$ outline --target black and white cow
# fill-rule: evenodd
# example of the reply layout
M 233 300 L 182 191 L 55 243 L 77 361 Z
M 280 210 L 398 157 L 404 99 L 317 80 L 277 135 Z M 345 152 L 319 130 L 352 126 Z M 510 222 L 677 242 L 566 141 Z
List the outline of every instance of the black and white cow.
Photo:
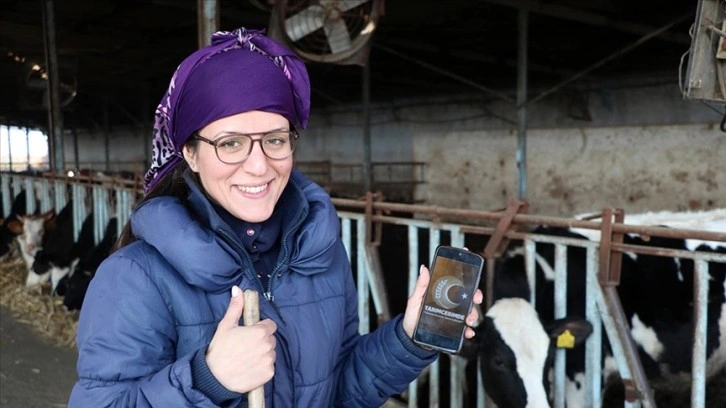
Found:
M 558 338 L 566 332 L 572 337 L 572 348 L 582 345 L 592 331 L 592 325 L 583 318 L 568 318 L 549 321 L 544 326 L 535 310 L 529 302 L 521 297 L 499 299 L 489 308 L 481 323 L 477 328 L 475 340 L 478 346 L 479 366 L 486 392 L 499 407 L 549 407 L 549 373 L 552 366 Z M 570 363 L 567 370 L 569 378 L 573 378 L 576 374 Z M 584 364 L 583 356 L 580 356 L 580 363 Z
M 57 294 L 64 297 L 63 304 L 67 310 L 74 310 L 81 309 L 86 292 L 91 280 L 94 276 L 97 269 L 105 258 L 106 259 L 111 252 L 116 242 L 118 236 L 117 231 L 117 218 L 113 217 L 108 221 L 102 240 L 89 251 L 81 256 L 78 263 L 70 274 L 62 279 L 58 286 Z
M 53 226 L 48 229 L 43 240 L 43 249 L 36 254 L 31 273 L 41 276 L 48 276 L 51 282 L 51 293 L 55 293 L 59 281 L 74 268 L 81 256 L 89 252 L 94 246 L 94 222 L 92 213 L 87 216 L 82 225 L 78 239 L 74 239 L 73 232 L 73 201 L 69 201 L 57 215 Z
M 539 243 L 536 250 L 536 311 L 522 299 L 529 299 L 532 285 L 527 279 L 522 247 L 514 247 L 499 260 L 495 275 L 493 291 L 496 302 L 489 310 L 475 337 L 481 359 L 480 367 L 488 394 L 499 407 L 548 407 L 549 384 L 548 380 L 555 337 L 566 324 L 579 343 L 589 334 L 583 324 L 585 305 L 585 248 L 569 247 L 567 251 L 568 272 L 567 321 L 554 321 L 554 245 Z M 685 383 L 687 388 L 690 377 L 693 337 L 693 283 L 694 269 L 693 260 L 627 253 L 623 254 L 620 284 L 617 289 L 629 324 L 631 336 L 637 345 L 643 367 L 651 385 L 657 390 L 659 386 L 672 387 Z M 707 377 L 723 372 L 726 362 L 726 264 L 711 262 L 709 268 L 707 355 Z M 667 216 L 626 216 L 625 224 L 656 225 L 726 232 L 726 209 L 706 213 L 672 215 L 670 222 Z M 566 400 L 569 407 L 583 406 L 584 353 L 582 349 L 568 353 L 566 372 L 569 381 Z M 637 236 L 625 235 L 624 242 L 640 245 L 712 252 L 726 252 L 723 243 L 652 237 L 647 241 Z M 596 232 L 559 228 L 539 227 L 533 233 L 584 239 L 599 240 Z M 605 378 L 616 371 L 611 359 L 606 359 L 603 374 Z M 707 221 L 699 226 L 698 219 Z
M 16 238 L 19 246 L 21 255 L 27 265 L 26 286 L 31 287 L 40 285 L 47 280 L 49 274 L 38 275 L 33 273 L 32 267 L 36 256 L 38 252 L 42 251 L 43 239 L 46 231 L 52 222 L 54 217 L 54 211 L 52 210 L 39 215 L 26 215 L 18 217 L 22 225 L 22 233 Z

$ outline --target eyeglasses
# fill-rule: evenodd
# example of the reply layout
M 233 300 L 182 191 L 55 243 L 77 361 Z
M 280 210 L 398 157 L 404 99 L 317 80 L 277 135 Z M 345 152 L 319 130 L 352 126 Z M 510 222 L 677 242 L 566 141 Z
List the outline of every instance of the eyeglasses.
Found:
M 219 160 L 226 164 L 238 164 L 246 160 L 250 155 L 255 142 L 259 142 L 263 152 L 268 158 L 276 160 L 281 160 L 289 157 L 294 151 L 297 140 L 299 136 L 295 130 L 275 130 L 262 133 L 228 133 L 215 140 L 212 140 L 202 137 L 198 132 L 194 135 L 195 139 L 202 141 L 214 146 L 216 154 Z M 258 139 L 251 139 L 256 135 L 261 135 L 262 137 Z

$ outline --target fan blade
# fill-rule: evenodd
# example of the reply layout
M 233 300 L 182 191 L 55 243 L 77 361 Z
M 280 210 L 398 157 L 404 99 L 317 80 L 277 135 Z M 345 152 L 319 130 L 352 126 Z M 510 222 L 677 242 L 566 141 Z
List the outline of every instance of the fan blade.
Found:
M 285 30 L 290 40 L 297 41 L 317 30 L 323 27 L 326 15 L 326 12 L 324 8 L 318 5 L 313 5 L 290 17 L 285 20 Z
M 359 6 L 372 0 L 319 0 L 321 6 L 326 7 L 333 5 L 337 6 L 340 11 L 346 11 Z
M 347 50 L 351 48 L 351 39 L 345 22 L 341 19 L 334 20 L 330 20 L 326 21 L 324 28 L 332 54 L 335 53 Z

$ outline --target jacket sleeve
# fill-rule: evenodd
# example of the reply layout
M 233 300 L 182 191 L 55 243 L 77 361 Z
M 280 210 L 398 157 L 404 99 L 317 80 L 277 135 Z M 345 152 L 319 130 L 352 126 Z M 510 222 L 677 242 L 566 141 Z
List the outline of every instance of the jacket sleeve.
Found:
M 68 407 L 217 407 L 214 403 L 200 391 L 193 388 L 191 361 L 195 352 L 177 359 L 175 349 L 177 337 L 173 317 L 157 286 L 149 277 L 148 265 L 143 266 L 127 257 L 112 255 L 99 268 L 89 287 L 80 316 L 77 338 L 79 357 L 77 365 L 79 379 L 72 391 Z
M 402 314 L 379 326 L 374 332 L 362 336 L 358 334 L 357 292 L 352 280 L 352 274 L 348 271 L 350 278 L 346 283 L 347 299 L 346 303 L 347 323 L 344 350 L 341 361 L 341 368 L 337 388 L 336 407 L 363 407 L 380 406 L 391 396 L 399 394 L 420 374 L 422 370 L 436 359 L 438 353 L 420 348 L 406 335 L 402 327 Z

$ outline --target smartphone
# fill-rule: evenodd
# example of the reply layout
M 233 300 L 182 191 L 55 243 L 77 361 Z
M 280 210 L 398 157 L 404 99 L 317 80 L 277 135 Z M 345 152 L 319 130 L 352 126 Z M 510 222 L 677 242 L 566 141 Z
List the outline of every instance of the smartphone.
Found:
M 465 319 L 472 307 L 474 293 L 478 286 L 485 260 L 479 255 L 460 248 L 448 246 L 439 246 L 435 252 L 430 270 L 431 276 L 420 313 L 418 323 L 414 332 L 413 341 L 426 348 L 434 349 L 449 353 L 457 353 L 462 345 L 466 326 Z

